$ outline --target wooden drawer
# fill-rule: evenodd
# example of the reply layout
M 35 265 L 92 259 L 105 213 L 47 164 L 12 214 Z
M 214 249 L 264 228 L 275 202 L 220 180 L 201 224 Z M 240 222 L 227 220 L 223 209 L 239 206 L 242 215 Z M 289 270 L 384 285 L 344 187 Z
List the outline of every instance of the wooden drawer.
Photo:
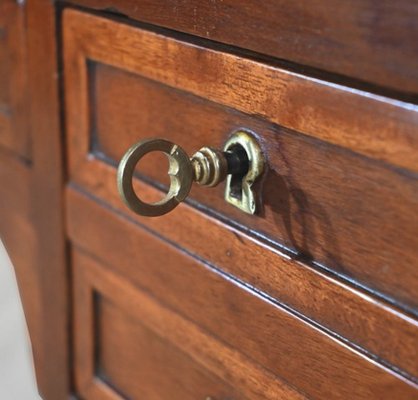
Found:
M 418 114 L 415 106 L 303 76 L 249 59 L 173 39 L 106 19 L 66 9 L 64 13 L 64 57 L 66 88 L 66 113 L 71 181 L 107 201 L 118 209 L 123 209 L 115 189 L 115 165 L 129 146 L 143 137 L 160 136 L 178 143 L 191 153 L 204 145 L 221 146 L 231 132 L 241 126 L 251 130 L 259 137 L 268 161 L 269 169 L 265 176 L 263 190 L 264 212 L 259 216 L 248 216 L 225 203 L 221 187 L 213 190 L 193 188 L 190 202 L 212 214 L 269 241 L 303 261 L 315 264 L 351 281 L 408 312 L 415 313 L 418 251 L 418 201 L 417 180 L 418 162 L 416 154 Z M 167 180 L 164 165 L 159 160 L 146 163 L 141 170 L 145 179 L 160 187 Z
M 315 327 L 293 312 L 227 275 L 201 258 L 190 255 L 181 248 L 182 242 L 170 243 L 73 189 L 69 189 L 67 195 L 69 233 L 73 246 L 75 321 L 74 331 L 76 347 L 75 364 L 78 390 L 86 398 L 118 398 L 118 391 L 130 398 L 170 398 L 164 390 L 174 390 L 171 398 L 195 398 L 204 394 L 215 399 L 234 398 L 263 399 L 292 398 L 331 399 L 410 399 L 416 394 L 416 385 L 345 344 L 322 329 Z M 165 368 L 170 369 L 173 363 L 178 363 L 175 370 L 165 370 L 168 375 L 155 376 Z M 145 335 L 150 344 L 140 343 Z M 146 350 L 142 347 L 153 344 L 155 348 Z M 140 363 L 149 363 L 149 371 Z M 200 223 L 206 223 L 202 214 Z
M 68 9 L 63 12 L 65 103 L 69 182 L 66 193 L 68 233 L 74 248 L 74 285 L 77 390 L 89 399 L 116 396 L 162 398 L 177 384 L 182 398 L 300 398 L 410 398 L 417 394 L 417 353 L 418 323 L 410 316 L 416 312 L 418 240 L 414 233 L 418 224 L 417 159 L 413 149 L 416 144 L 417 111 L 415 106 L 304 76 L 239 55 L 197 45 L 111 20 Z M 191 153 L 204 145 L 220 146 L 236 128 L 248 128 L 258 137 L 269 164 L 263 180 L 264 207 L 260 215 L 249 216 L 224 203 L 222 189 L 194 188 L 187 203 L 162 218 L 149 219 L 135 216 L 123 206 L 116 189 L 116 165 L 127 147 L 144 137 L 159 136 L 174 141 Z M 153 158 L 140 165 L 136 186 L 145 200 L 157 198 L 166 188 L 167 177 L 161 158 Z M 149 374 L 137 360 L 141 353 L 151 370 Z M 138 379 L 143 385 L 133 383 L 132 370 L 142 371 Z M 155 344 L 155 352 L 143 347 L 148 340 Z M 150 305 L 144 308 L 131 307 L 129 303 Z M 179 370 L 170 369 L 178 357 Z M 195 333 L 202 342 L 193 342 Z M 220 392 L 207 392 L 211 386 Z

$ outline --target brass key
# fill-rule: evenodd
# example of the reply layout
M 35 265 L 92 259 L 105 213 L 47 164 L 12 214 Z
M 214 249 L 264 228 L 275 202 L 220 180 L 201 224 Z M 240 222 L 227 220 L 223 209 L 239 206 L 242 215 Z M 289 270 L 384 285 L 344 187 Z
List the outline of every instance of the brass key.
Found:
M 262 172 L 264 163 L 261 151 L 255 139 L 248 132 L 240 131 L 232 136 L 223 150 L 215 149 L 211 147 L 203 147 L 190 158 L 181 147 L 167 140 L 158 138 L 142 140 L 131 147 L 125 154 L 120 162 L 117 173 L 117 184 L 120 195 L 125 204 L 133 211 L 140 215 L 152 217 L 164 215 L 172 210 L 188 196 L 193 182 L 208 187 L 213 187 L 224 181 L 227 176 L 239 176 L 243 181 L 242 194 L 238 193 L 243 201 L 244 207 L 238 207 L 251 214 L 255 213 L 255 199 L 251 197 L 251 185 Z M 155 151 L 163 152 L 168 158 L 169 162 L 168 174 L 170 178 L 170 185 L 167 195 L 161 200 L 154 203 L 145 203 L 135 193 L 132 180 L 135 168 L 138 162 L 147 154 Z M 230 203 L 237 206 L 232 189 L 229 196 L 225 195 L 226 200 L 230 197 Z

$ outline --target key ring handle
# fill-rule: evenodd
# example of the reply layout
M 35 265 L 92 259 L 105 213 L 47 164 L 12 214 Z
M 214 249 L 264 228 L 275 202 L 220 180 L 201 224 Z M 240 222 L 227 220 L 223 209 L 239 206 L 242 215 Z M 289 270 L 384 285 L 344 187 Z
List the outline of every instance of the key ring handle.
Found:
M 126 205 L 133 211 L 143 216 L 151 217 L 164 215 L 172 210 L 182 201 L 186 198 L 190 191 L 193 180 L 193 172 L 189 157 L 183 149 L 177 145 L 164 139 L 145 139 L 133 145 L 124 155 L 119 165 L 117 172 L 117 186 L 121 197 Z M 134 191 L 133 184 L 133 177 L 136 165 L 147 153 L 158 151 L 162 152 L 168 157 L 169 163 L 169 168 L 170 184 L 169 191 L 163 199 L 154 203 L 147 203 L 141 200 Z

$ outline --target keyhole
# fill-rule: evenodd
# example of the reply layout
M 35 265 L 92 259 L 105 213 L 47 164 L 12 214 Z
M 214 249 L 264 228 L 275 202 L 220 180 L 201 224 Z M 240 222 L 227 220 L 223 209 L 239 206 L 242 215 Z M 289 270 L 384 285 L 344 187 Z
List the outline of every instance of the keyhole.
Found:
M 260 190 L 260 186 L 255 184 L 258 179 L 263 173 L 265 161 L 260 147 L 255 137 L 251 134 L 245 131 L 236 131 L 228 140 L 224 146 L 224 150 L 225 154 L 230 154 L 231 158 L 235 158 L 235 162 L 228 163 L 228 169 L 229 173 L 225 189 L 225 200 L 241 210 L 249 214 L 254 214 L 260 211 L 261 203 L 261 199 L 257 195 L 256 190 Z M 257 198 L 259 203 L 257 206 Z M 244 164 L 245 168 L 241 167 Z M 234 166 L 238 168 L 231 168 Z
M 248 172 L 248 168 L 249 164 L 248 159 L 248 155 L 246 151 L 242 145 L 238 144 L 234 144 L 234 145 L 230 147 L 229 151 L 234 154 L 237 160 L 239 160 L 240 165 L 245 165 L 246 167 L 239 170 L 231 175 L 230 188 L 230 195 L 235 199 L 241 202 L 242 200 L 242 187 L 243 179 Z

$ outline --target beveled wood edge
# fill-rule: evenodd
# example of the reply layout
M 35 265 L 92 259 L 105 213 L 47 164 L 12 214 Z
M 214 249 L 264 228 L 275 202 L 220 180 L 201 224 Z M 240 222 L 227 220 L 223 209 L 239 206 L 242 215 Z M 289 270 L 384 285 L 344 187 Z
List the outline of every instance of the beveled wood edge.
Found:
M 230 348 L 209 335 L 202 329 L 166 308 L 123 278 L 118 276 L 103 266 L 99 264 L 81 248 L 74 246 L 73 251 L 75 286 L 76 295 L 74 299 L 75 320 L 78 327 L 74 331 L 76 346 L 76 371 L 80 393 L 99 399 L 102 394 L 106 400 L 116 400 L 121 398 L 106 383 L 95 377 L 93 373 L 94 333 L 92 329 L 93 312 L 92 305 L 93 292 L 106 296 L 116 305 L 125 309 L 135 308 L 141 317 L 141 322 L 151 330 L 167 340 L 187 354 L 204 367 L 222 379 L 228 375 L 230 384 L 241 384 L 250 394 L 266 400 L 276 400 L 278 395 L 282 398 L 300 400 L 306 399 L 303 395 L 286 384 L 265 369 L 252 362 L 235 350 Z
M 103 219 L 121 218 L 142 227 L 204 261 L 219 268 L 241 282 L 259 290 L 266 296 L 288 307 L 299 315 L 309 319 L 317 328 L 343 341 L 347 346 L 371 356 L 375 362 L 381 364 L 415 383 L 418 367 L 414 361 L 417 356 L 408 352 L 414 348 L 418 334 L 418 322 L 377 299 L 300 262 L 292 260 L 287 256 L 259 241 L 218 221 L 183 203 L 172 213 L 161 219 L 142 218 L 130 215 L 117 198 L 116 190 L 110 197 L 100 193 L 98 198 L 72 183 L 67 189 L 69 231 L 71 237 L 72 227 L 71 221 L 73 205 L 80 207 L 86 207 L 93 212 L 96 206 L 103 215 Z M 241 268 L 237 258 L 243 252 L 249 255 L 256 254 L 251 259 L 252 269 Z M 384 351 L 393 347 L 398 349 L 401 342 L 406 353 L 397 352 L 383 358 Z M 157 189 L 140 182 L 141 193 L 155 193 Z M 300 292 L 299 287 L 306 287 L 310 289 L 311 301 L 306 302 L 306 294 Z M 332 319 L 336 316 L 327 312 L 331 309 L 340 310 L 339 319 Z M 353 322 L 352 326 L 347 325 L 346 315 Z M 103 169 L 97 169 L 96 174 L 103 174 Z M 208 242 L 214 245 L 207 249 Z M 270 268 L 274 261 L 274 269 Z M 265 280 L 261 279 L 264 274 Z
M 63 15 L 64 43 L 64 59 L 67 89 L 79 79 L 79 102 L 88 107 L 88 93 L 86 65 L 87 60 L 101 62 L 194 94 L 245 113 L 258 115 L 282 126 L 352 150 L 360 154 L 418 172 L 417 146 L 418 106 L 301 75 L 226 53 L 204 48 L 97 16 L 71 9 L 65 9 Z M 210 77 L 218 63 L 224 66 L 224 71 L 215 84 Z M 198 55 L 204 66 L 189 62 Z M 245 87 L 239 86 L 240 79 L 247 81 Z M 267 95 L 272 88 L 276 89 L 273 97 Z M 198 67 L 199 81 L 193 79 Z M 293 104 L 287 100 L 288 95 L 292 95 Z M 212 83 L 202 87 L 201 81 Z M 238 93 L 230 89 L 238 86 Z M 140 49 L 140 52 L 129 49 Z

